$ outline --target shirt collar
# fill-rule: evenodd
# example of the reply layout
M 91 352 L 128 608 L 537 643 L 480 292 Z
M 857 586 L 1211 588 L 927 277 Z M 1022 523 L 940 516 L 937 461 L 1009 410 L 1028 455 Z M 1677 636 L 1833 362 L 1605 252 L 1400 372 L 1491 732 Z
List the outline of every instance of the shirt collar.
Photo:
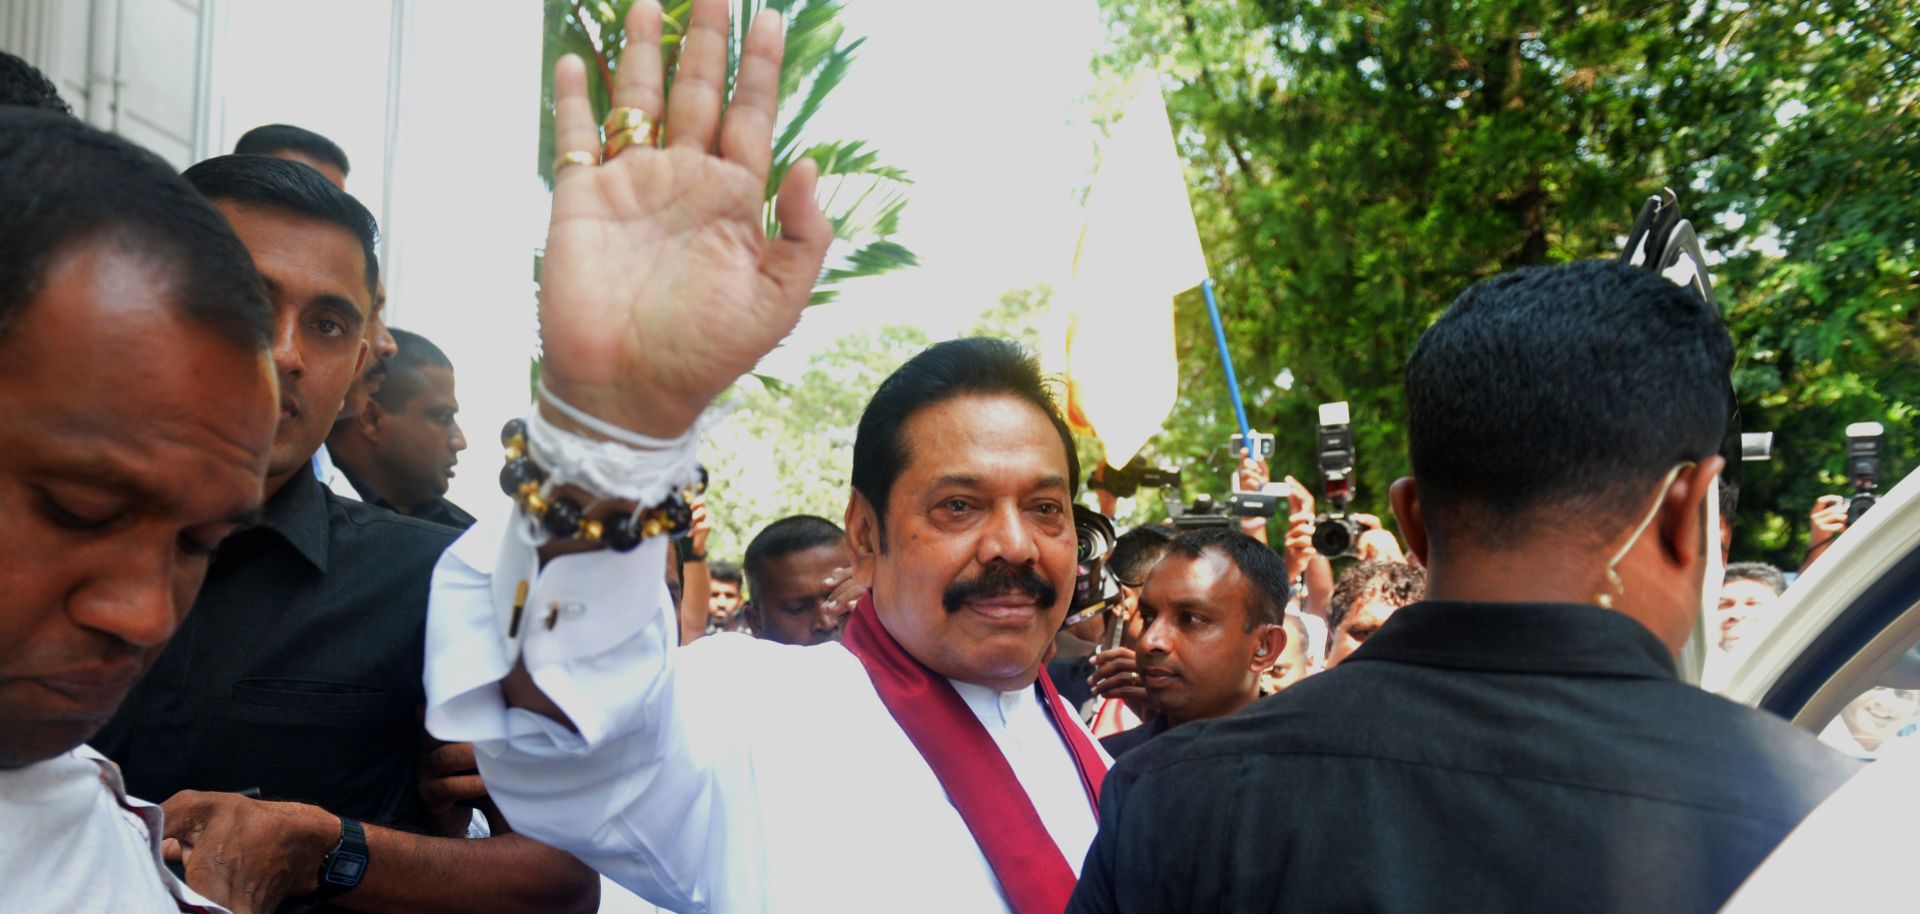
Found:
M 1002 692 L 985 686 L 949 679 L 950 684 L 983 724 L 994 725 L 1004 728 L 1015 715 L 1022 713 L 1030 706 L 1035 708 L 1039 707 L 1035 688 L 1031 687 L 1010 692 Z
M 344 464 L 335 463 L 336 470 L 360 496 L 364 503 L 391 510 L 395 510 L 392 504 L 366 484 Z
M 266 505 L 262 523 L 254 529 L 270 531 L 285 540 L 298 553 L 323 573 L 328 572 L 329 514 L 327 492 L 311 473 L 296 473 Z
M 1577 674 L 1662 678 L 1676 678 L 1675 661 L 1665 645 L 1636 620 L 1614 611 L 1577 604 L 1430 602 L 1416 603 L 1395 612 L 1386 625 L 1351 656 L 1348 661 L 1393 661 L 1433 667 L 1505 672 Z

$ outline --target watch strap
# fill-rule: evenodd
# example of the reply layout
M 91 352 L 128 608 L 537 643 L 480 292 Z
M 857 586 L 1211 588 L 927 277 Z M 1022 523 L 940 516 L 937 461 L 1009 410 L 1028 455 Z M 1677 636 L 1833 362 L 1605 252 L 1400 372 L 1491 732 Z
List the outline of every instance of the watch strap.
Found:
M 338 896 L 355 888 L 363 878 L 370 862 L 364 828 L 360 821 L 340 816 L 341 835 L 336 844 L 322 860 L 319 871 L 317 889 L 302 899 L 308 901 L 324 901 Z

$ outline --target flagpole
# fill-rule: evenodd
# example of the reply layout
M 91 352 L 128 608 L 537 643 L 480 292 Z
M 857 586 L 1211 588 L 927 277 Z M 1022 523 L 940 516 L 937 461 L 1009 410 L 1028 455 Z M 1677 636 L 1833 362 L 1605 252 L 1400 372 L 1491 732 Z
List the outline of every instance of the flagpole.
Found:
M 1209 277 L 1202 282 L 1201 286 L 1208 310 L 1225 376 L 1226 383 L 1241 434 L 1242 446 L 1250 448 L 1251 433 L 1238 385 L 1237 377 L 1228 348 L 1222 321 L 1215 297 L 1213 280 Z

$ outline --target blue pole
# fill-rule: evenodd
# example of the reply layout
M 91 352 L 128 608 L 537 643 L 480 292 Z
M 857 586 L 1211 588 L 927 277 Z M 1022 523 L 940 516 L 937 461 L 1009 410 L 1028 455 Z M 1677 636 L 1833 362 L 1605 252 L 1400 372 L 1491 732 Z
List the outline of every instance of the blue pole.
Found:
M 1201 286 L 1212 324 L 1228 390 L 1241 434 L 1241 440 L 1244 447 L 1250 447 L 1250 429 L 1238 385 L 1237 377 L 1231 358 L 1214 292 L 1214 281 L 1207 277 Z

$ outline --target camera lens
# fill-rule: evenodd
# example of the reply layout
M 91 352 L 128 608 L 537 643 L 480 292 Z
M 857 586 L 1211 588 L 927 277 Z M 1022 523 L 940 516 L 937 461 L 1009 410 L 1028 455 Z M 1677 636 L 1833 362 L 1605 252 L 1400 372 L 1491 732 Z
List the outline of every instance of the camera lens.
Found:
M 1316 524 L 1312 540 L 1315 550 L 1321 555 L 1328 558 L 1335 558 L 1349 555 L 1358 536 L 1357 526 L 1350 520 L 1345 518 L 1321 518 Z

